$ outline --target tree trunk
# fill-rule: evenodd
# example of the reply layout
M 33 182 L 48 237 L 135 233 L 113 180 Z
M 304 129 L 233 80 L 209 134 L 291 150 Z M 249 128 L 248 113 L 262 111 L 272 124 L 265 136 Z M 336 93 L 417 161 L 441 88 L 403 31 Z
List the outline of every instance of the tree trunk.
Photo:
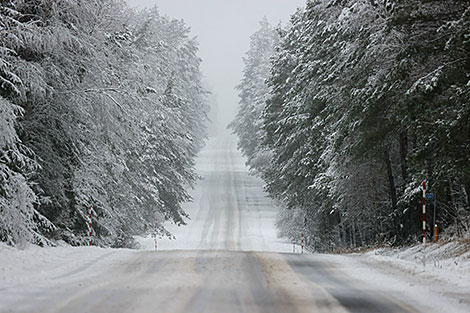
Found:
M 386 148 L 384 151 L 384 156 L 386 164 L 387 170 L 387 174 L 388 178 L 390 195 L 392 207 L 392 211 L 395 212 L 397 207 L 397 194 L 396 187 L 394 179 L 392 166 L 389 152 Z
M 352 233 L 353 231 L 352 237 L 353 247 L 355 248 L 357 247 L 356 234 L 356 220 L 354 220 L 353 225 Z
M 403 180 L 405 184 L 408 182 L 408 172 L 407 167 L 406 160 L 408 153 L 408 137 L 406 132 L 402 132 L 401 131 L 399 140 L 400 142 L 400 159 L 401 173 Z
M 460 237 L 461 235 L 461 231 L 460 227 L 461 227 L 460 217 L 460 213 L 456 202 L 454 193 L 453 189 L 453 185 L 451 181 L 449 181 L 448 185 L 450 198 L 451 200 L 451 206 L 454 211 L 453 213 L 455 214 L 456 220 L 457 235 Z
M 382 243 L 380 231 L 378 214 L 377 209 L 376 200 L 376 196 L 375 185 L 371 174 L 370 176 L 370 182 L 372 202 L 373 209 L 374 213 L 375 224 L 376 240 L 376 244 L 377 242 L 380 247 L 382 244 Z
M 466 208 L 470 213 L 470 184 L 463 184 L 462 186 L 463 192 L 465 196 L 466 202 Z

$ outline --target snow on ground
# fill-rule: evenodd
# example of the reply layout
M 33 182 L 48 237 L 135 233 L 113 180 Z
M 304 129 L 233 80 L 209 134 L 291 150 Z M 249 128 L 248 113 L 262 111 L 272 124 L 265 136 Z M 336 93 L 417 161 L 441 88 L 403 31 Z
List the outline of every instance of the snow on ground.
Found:
M 470 245 L 456 242 L 450 242 L 443 244 L 428 244 L 424 250 L 426 254 L 426 265 L 423 265 L 423 247 L 419 245 L 412 247 L 396 249 L 388 248 L 377 249 L 364 254 L 336 255 L 313 255 L 319 259 L 330 263 L 339 279 L 345 279 L 346 275 L 357 284 L 371 288 L 377 293 L 400 299 L 423 312 L 439 312 L 466 313 L 470 312 Z
M 394 302 L 406 303 L 422 312 L 439 312 L 466 313 L 470 312 L 470 288 L 469 253 L 468 246 L 453 242 L 440 245 L 429 245 L 426 249 L 428 262 L 423 266 L 421 257 L 422 251 L 421 246 L 399 249 L 379 249 L 363 254 L 341 255 L 301 254 L 286 254 L 276 256 L 291 262 L 294 271 L 308 280 L 313 279 L 312 283 L 319 284 L 334 296 L 349 296 L 348 289 L 361 290 L 360 295 L 373 294 Z M 148 269 L 158 268 L 160 259 L 173 255 L 167 253 L 187 253 L 177 251 L 157 252 L 150 254 L 141 251 L 122 249 L 105 249 L 94 247 L 72 247 L 42 248 L 31 246 L 24 250 L 18 250 L 0 243 L 0 312 L 9 312 L 14 308 L 13 312 L 33 312 L 34 307 L 44 304 L 45 296 L 53 298 L 70 297 L 105 278 L 111 279 L 114 272 L 111 268 L 144 267 L 141 273 L 150 273 Z M 210 252 L 189 252 L 201 257 Z M 155 263 L 148 263 L 146 268 L 142 262 L 145 258 Z M 297 277 L 289 270 L 293 279 Z M 64 285 L 68 288 L 57 288 Z M 275 254 L 259 254 L 267 256 Z M 183 254 L 174 256 L 180 258 Z
M 366 254 L 369 258 L 401 269 L 410 274 L 438 280 L 452 284 L 464 289 L 470 289 L 470 243 L 462 243 L 458 241 L 451 241 L 442 243 L 421 245 L 423 244 L 419 244 L 415 246 L 406 248 L 384 248 L 371 251 Z
M 355 254 L 347 256 L 339 256 L 347 270 L 348 274 L 369 284 L 374 285 L 380 290 L 384 285 L 399 292 L 405 291 L 409 298 L 408 303 L 427 309 L 422 311 L 435 312 L 470 312 L 470 244 L 456 241 L 446 243 L 428 244 L 424 247 L 420 244 L 412 247 L 396 248 L 382 248 L 373 250 L 363 254 Z
M 100 268 L 106 268 L 110 263 L 117 262 L 125 262 L 136 255 L 139 251 L 124 249 L 106 249 L 95 247 L 74 247 L 68 246 L 43 248 L 32 245 L 23 250 L 19 250 L 8 246 L 4 243 L 0 243 L 0 290 L 16 285 L 20 286 L 30 281 L 33 274 L 35 280 L 46 282 L 61 279 L 73 279 L 77 277 L 83 278 L 83 277 L 100 271 Z
M 95 247 L 72 247 L 68 246 L 43 248 L 31 245 L 24 250 L 19 250 L 0 243 L 0 312 L 8 312 L 14 308 L 19 311 L 26 312 L 34 312 L 35 305 L 42 300 L 41 296 L 32 296 L 25 298 L 25 294 L 38 295 L 49 289 L 53 293 L 65 292 L 55 287 L 68 284 L 80 289 L 84 282 L 90 281 L 114 265 L 119 264 L 124 264 L 130 260 L 134 260 L 140 251 L 123 249 L 106 249 Z

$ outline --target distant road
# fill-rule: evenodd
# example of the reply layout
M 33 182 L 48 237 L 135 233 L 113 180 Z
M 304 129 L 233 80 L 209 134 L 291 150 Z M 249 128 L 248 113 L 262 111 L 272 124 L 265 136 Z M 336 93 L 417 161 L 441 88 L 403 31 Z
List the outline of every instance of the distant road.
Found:
M 334 312 L 374 313 L 387 312 L 447 312 L 433 305 L 441 298 L 420 291 L 414 284 L 427 284 L 416 279 L 407 280 L 407 274 L 364 261 L 360 256 L 347 256 L 292 253 L 292 245 L 276 238 L 273 224 L 276 211 L 262 190 L 262 181 L 248 174 L 236 146 L 235 138 L 224 133 L 211 139 L 198 160 L 198 171 L 204 178 L 193 193 L 194 203 L 186 206 L 191 219 L 185 228 L 170 227 L 178 239 L 160 241 L 158 251 L 99 250 L 95 248 L 82 248 L 73 251 L 86 260 L 80 265 L 65 266 L 69 261 L 77 262 L 77 256 L 47 259 L 50 264 L 42 268 L 52 272 L 42 273 L 31 267 L 31 277 L 22 274 L 22 282 L 0 285 L 0 312 L 103 313 L 135 312 L 140 313 L 206 312 L 215 313 L 279 313 Z
M 189 250 L 209 250 L 220 249 L 227 250 L 292 252 L 292 244 L 277 239 L 274 223 L 277 210 L 262 188 L 263 184 L 262 180 L 249 174 L 244 162 L 245 162 L 237 148 L 237 139 L 226 130 L 221 130 L 217 136 L 210 137 L 205 148 L 199 155 L 196 166 L 199 174 L 203 179 L 198 183 L 195 189 L 191 194 L 194 199 L 192 203 L 187 204 L 185 208 L 191 219 L 185 227 L 168 226 L 169 230 L 176 236 L 176 240 L 170 240 L 164 239 L 159 241 L 159 249 L 164 250 L 184 249 Z

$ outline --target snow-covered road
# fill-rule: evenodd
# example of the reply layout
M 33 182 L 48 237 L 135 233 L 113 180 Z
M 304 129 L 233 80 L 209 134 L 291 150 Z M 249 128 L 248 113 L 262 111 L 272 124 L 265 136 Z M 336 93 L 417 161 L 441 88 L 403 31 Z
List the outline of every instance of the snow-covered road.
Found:
M 263 182 L 259 178 L 249 175 L 243 159 L 236 147 L 236 137 L 228 134 L 227 130 L 220 130 L 218 136 L 214 136 L 209 139 L 205 148 L 199 155 L 196 166 L 199 175 L 203 178 L 191 193 L 194 201 L 185 205 L 185 211 L 189 214 L 191 219 L 186 227 L 179 227 L 170 224 L 166 227 L 175 235 L 176 240 L 163 239 L 159 241 L 158 246 L 159 250 L 170 250 L 181 249 L 192 250 L 196 249 L 211 250 L 216 249 L 254 251 L 268 251 L 287 252 L 292 251 L 292 245 L 281 241 L 277 238 L 274 223 L 275 216 L 277 211 L 272 202 L 262 190 Z
M 372 264 L 359 257 L 328 255 L 212 250 L 137 251 L 88 248 L 34 249 L 20 253 L 2 250 L 10 259 L 17 259 L 17 264 L 11 264 L 10 272 L 3 269 L 0 281 L 0 312 L 78 312 L 158 312 L 164 313 L 181 312 L 247 312 L 251 313 L 264 312 L 440 312 L 468 312 L 469 303 L 460 303 L 466 294 L 447 295 L 448 285 L 436 285 L 434 289 L 425 286 L 430 282 L 406 276 L 410 274 Z M 2 262 L 9 258 L 0 255 Z
M 96 247 L 32 248 L 22 251 L 0 245 L 0 312 L 116 312 L 212 312 L 216 313 L 251 312 L 375 312 L 470 312 L 470 292 L 467 284 L 453 286 L 447 282 L 424 278 L 415 271 L 405 272 L 392 262 L 384 263 L 378 259 L 362 255 L 347 256 L 292 253 L 292 245 L 276 238 L 274 227 L 275 208 L 262 191 L 262 182 L 248 174 L 240 155 L 236 150 L 235 138 L 224 133 L 211 139 L 198 160 L 198 171 L 204 178 L 193 192 L 194 202 L 185 208 L 192 218 L 184 228 L 169 227 L 176 236 L 176 240 L 160 240 L 159 251 L 144 251 L 101 249 Z

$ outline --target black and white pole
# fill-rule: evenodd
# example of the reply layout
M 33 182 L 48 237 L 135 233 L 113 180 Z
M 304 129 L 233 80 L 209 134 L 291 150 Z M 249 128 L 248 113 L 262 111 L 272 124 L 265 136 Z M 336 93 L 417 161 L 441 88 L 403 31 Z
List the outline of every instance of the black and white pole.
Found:
M 301 233 L 301 252 L 303 255 L 304 247 L 304 233 Z
M 424 245 L 426 242 L 426 181 L 423 181 L 422 186 L 423 191 L 422 214 L 422 221 L 423 243 Z
M 89 213 L 88 228 L 89 242 L 89 246 L 91 246 L 92 227 L 92 205 L 90 205 L 89 208 Z

